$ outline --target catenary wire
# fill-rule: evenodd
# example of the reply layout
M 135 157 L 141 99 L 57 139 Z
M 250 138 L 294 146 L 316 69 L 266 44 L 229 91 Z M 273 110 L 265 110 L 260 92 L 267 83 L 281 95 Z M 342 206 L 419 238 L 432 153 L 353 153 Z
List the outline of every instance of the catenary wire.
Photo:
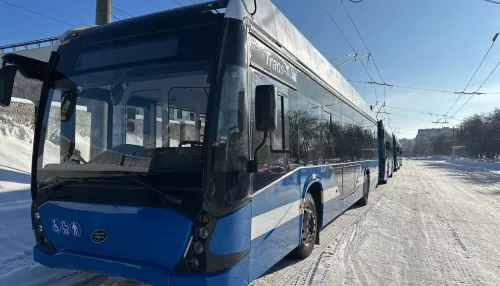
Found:
M 19 9 L 21 9 L 44 17 L 63 24 L 74 27 L 75 25 L 59 19 L 55 18 L 39 12 L 23 7 L 16 4 L 11 3 L 7 1 L 1 0 L 0 1 L 0 2 L 10 5 Z

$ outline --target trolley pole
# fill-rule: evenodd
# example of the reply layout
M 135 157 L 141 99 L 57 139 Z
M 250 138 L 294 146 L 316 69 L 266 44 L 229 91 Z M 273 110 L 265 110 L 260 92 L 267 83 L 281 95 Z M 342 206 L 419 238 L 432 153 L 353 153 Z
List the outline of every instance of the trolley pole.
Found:
M 95 24 L 97 25 L 101 25 L 106 24 L 111 22 L 111 9 L 112 5 L 111 4 L 111 0 L 96 0 L 96 11 Z

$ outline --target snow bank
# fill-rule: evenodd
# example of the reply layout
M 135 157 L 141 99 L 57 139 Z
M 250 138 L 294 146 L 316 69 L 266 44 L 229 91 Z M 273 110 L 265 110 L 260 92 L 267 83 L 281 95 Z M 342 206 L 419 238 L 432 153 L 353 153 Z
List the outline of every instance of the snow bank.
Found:
M 448 159 L 448 157 L 441 155 L 432 155 L 434 156 L 420 157 L 414 157 L 410 159 L 417 160 L 422 160 L 439 161 L 444 161 Z
M 0 114 L 0 285 L 4 286 L 13 285 L 39 285 L 48 281 L 56 281 L 63 276 L 73 272 L 65 270 L 56 270 L 45 267 L 34 262 L 32 255 L 32 248 L 35 243 L 33 233 L 31 228 L 30 211 L 31 198 L 30 193 L 30 179 L 33 132 L 31 128 L 21 124 L 4 114 Z
M 476 167 L 493 170 L 500 170 L 500 159 L 474 159 L 466 158 L 458 157 L 460 158 L 447 159 L 448 162 L 460 165 L 467 166 Z

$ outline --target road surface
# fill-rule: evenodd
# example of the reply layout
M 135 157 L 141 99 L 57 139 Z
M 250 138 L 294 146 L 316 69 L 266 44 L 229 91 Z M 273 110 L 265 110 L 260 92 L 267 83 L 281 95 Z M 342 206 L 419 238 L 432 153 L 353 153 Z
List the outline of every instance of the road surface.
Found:
M 387 185 L 380 186 L 370 194 L 370 205 L 349 210 L 326 228 L 321 235 L 321 243 L 307 260 L 300 261 L 286 257 L 266 275 L 254 282 L 253 286 L 272 285 L 500 285 L 500 172 L 436 161 L 405 161 L 402 169 L 393 175 Z

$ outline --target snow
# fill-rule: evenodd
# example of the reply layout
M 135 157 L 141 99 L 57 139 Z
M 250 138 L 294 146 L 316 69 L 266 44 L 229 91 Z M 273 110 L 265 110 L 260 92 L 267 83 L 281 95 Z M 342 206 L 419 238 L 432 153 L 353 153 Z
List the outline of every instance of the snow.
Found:
M 12 97 L 11 100 L 11 102 L 14 102 L 28 104 L 32 104 L 32 105 L 34 104 L 31 100 L 22 98 Z
M 87 107 L 85 106 L 80 105 L 76 105 L 76 110 L 87 111 Z M 51 102 L 51 106 L 61 107 L 61 102 L 53 101 Z
M 493 170 L 499 170 L 500 172 L 500 159 L 488 159 L 476 160 L 468 158 L 459 158 L 461 157 L 447 160 L 448 162 L 459 165 L 473 167 L 486 169 Z

